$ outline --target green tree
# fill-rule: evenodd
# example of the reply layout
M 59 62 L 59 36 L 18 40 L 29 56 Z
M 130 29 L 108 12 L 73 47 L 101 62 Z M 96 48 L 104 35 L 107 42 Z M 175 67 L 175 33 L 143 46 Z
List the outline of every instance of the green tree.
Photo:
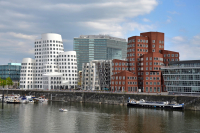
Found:
M 6 84 L 6 80 L 0 78 L 0 86 L 3 86 L 3 89 Z
M 13 82 L 11 78 L 9 77 L 7 77 L 6 80 L 6 86 L 7 84 L 9 88 L 10 85 L 13 85 Z
M 81 86 L 81 82 L 78 82 L 78 86 Z

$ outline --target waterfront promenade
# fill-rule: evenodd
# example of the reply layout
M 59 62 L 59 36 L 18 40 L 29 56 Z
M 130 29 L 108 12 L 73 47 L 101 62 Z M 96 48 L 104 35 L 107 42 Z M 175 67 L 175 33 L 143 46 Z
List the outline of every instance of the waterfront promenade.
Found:
M 49 101 L 71 102 L 73 102 L 92 103 L 105 104 L 110 104 L 127 105 L 127 101 L 129 98 L 137 100 L 143 99 L 147 101 L 167 101 L 171 102 L 184 103 L 185 105 L 185 109 L 196 110 L 200 110 L 200 96 L 195 94 L 186 94 L 188 95 L 180 94 L 174 94 L 168 95 L 168 93 L 164 93 L 156 94 L 138 92 L 138 93 L 119 92 L 103 91 L 93 91 L 73 90 L 47 90 L 31 90 L 11 89 L 5 89 L 4 91 L 4 95 L 16 94 L 25 95 L 33 95 L 37 97 L 42 96 L 44 96 L 49 99 Z M 4 90 L 0 89 L 0 94 L 2 94 Z

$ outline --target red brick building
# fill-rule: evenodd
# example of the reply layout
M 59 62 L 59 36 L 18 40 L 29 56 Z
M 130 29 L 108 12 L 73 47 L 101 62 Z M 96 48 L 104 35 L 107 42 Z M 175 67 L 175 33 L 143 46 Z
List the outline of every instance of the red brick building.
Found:
M 118 90 L 131 92 L 135 92 L 139 91 L 153 93 L 159 93 L 163 91 L 165 91 L 161 72 L 160 67 L 164 65 L 168 65 L 169 60 L 170 61 L 179 61 L 179 54 L 180 53 L 166 50 L 164 50 L 164 33 L 156 32 L 144 32 L 146 33 L 141 33 L 140 36 L 133 36 L 128 38 L 127 51 L 127 61 L 121 60 L 113 60 L 113 64 L 112 73 L 113 73 L 111 81 L 111 90 L 115 91 Z M 124 80 L 118 78 L 116 81 L 116 76 L 119 77 L 123 77 L 125 76 L 126 81 L 122 81 Z M 125 82 L 125 84 L 119 84 L 119 82 Z M 136 77 L 135 79 L 131 78 L 130 80 L 130 77 Z M 136 84 L 129 84 L 131 83 L 135 82 L 134 83 L 136 82 Z M 123 89 L 121 88 L 124 87 Z

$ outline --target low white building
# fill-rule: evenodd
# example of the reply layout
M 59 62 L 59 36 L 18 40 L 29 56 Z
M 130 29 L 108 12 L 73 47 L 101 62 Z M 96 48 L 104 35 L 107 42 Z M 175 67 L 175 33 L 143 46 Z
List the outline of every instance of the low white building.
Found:
M 42 34 L 42 38 L 35 41 L 35 60 L 30 58 L 24 58 L 22 61 L 21 73 L 20 78 L 20 88 L 27 89 L 42 89 L 46 90 L 59 89 L 72 89 L 76 87 L 77 83 L 77 65 L 76 52 L 74 51 L 70 51 L 64 52 L 64 49 L 61 35 L 53 33 L 49 33 L 45 34 Z
M 89 63 L 83 63 L 82 66 L 82 86 L 81 88 L 85 90 L 101 90 L 110 89 L 110 82 L 112 71 L 112 61 L 110 60 L 94 60 Z

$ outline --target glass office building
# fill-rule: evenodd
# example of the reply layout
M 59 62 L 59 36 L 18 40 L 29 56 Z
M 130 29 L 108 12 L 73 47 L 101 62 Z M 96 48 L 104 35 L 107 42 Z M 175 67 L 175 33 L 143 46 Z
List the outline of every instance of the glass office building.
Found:
M 9 77 L 14 81 L 19 81 L 20 79 L 20 75 L 21 63 L 8 63 L 8 65 L 0 65 L 0 78 L 5 79 L 8 77 Z
M 105 60 L 120 59 L 124 59 L 126 58 L 127 48 L 127 44 L 126 39 L 124 39 L 108 36 L 110 35 L 82 35 L 78 38 L 74 38 L 74 44 L 73 50 L 76 51 L 77 55 L 77 61 L 78 71 L 81 71 L 82 69 L 82 63 L 88 63 L 93 60 Z
M 164 80 L 165 88 L 166 86 L 167 91 L 178 92 L 200 92 L 200 60 L 192 60 L 188 61 L 177 61 L 171 62 L 170 61 L 169 66 L 165 66 L 161 68 Z

